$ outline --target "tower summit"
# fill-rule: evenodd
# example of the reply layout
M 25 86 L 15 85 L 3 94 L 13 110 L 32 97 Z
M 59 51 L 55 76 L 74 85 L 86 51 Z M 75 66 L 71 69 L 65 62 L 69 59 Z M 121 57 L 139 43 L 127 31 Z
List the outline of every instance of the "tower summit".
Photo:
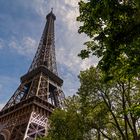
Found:
M 3 108 L 0 113 L 0 140 L 35 140 L 36 138 L 45 136 L 47 132 L 48 124 L 48 118 L 52 112 L 55 107 L 61 107 L 61 102 L 64 95 L 61 89 L 62 83 L 63 85 L 63 81 L 58 75 L 56 61 L 55 52 L 55 48 L 54 25 L 54 21 L 56 20 L 56 16 L 53 14 L 52 10 L 46 17 L 47 22 L 46 22 L 44 30 L 41 37 L 39 45 L 34 58 L 29 69 L 27 73 L 21 77 L 21 83 L 13 95 L 6 104 Z

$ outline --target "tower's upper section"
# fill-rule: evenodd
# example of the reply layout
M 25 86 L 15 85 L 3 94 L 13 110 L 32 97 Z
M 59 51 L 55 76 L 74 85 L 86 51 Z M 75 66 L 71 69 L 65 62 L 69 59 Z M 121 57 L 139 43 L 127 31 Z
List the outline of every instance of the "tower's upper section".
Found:
M 32 63 L 29 69 L 29 73 L 30 72 L 41 66 L 44 66 L 49 70 L 56 75 L 58 75 L 57 72 L 56 60 L 55 51 L 55 45 L 54 28 L 54 22 L 56 18 L 56 17 L 53 13 L 53 11 L 51 11 L 46 17 L 47 20 L 45 26 L 42 36 L 40 40 L 40 42 L 36 53 Z
M 53 13 L 53 9 L 46 17 L 46 18 L 48 21 L 50 17 L 54 19 L 55 21 L 56 19 L 56 17 Z

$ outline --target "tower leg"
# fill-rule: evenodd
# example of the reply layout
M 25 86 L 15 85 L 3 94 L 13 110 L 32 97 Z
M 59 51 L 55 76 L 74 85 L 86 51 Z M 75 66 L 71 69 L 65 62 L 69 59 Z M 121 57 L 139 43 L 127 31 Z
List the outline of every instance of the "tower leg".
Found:
M 24 138 L 23 140 L 35 140 L 36 138 L 45 136 L 46 132 L 47 132 L 47 128 L 48 118 L 39 114 L 35 112 L 32 112 L 29 122 L 27 126 L 27 127 Z
M 28 120 L 27 118 L 25 122 L 24 116 L 21 116 L 17 118 L 14 122 L 15 123 L 10 123 L 10 119 L 7 124 L 6 122 L 4 126 L 1 125 L 0 136 L 0 140 L 36 140 L 38 138 L 45 136 L 47 132 L 48 118 L 46 116 L 42 115 L 41 114 L 36 112 L 31 112 L 33 113 L 27 114 Z

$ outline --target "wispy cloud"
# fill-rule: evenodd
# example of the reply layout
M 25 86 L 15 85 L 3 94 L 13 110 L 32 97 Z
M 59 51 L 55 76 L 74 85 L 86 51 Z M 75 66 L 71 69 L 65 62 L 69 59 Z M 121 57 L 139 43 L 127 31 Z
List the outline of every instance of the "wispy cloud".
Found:
M 4 46 L 4 42 L 0 37 L 0 48 L 1 50 Z
M 33 54 L 34 55 L 37 48 L 37 43 L 33 38 L 29 37 L 25 37 L 20 41 L 19 41 L 15 39 L 14 39 L 9 43 L 9 47 L 13 50 L 14 48 L 16 52 L 17 50 L 17 54 L 18 53 L 27 57 L 32 58 Z

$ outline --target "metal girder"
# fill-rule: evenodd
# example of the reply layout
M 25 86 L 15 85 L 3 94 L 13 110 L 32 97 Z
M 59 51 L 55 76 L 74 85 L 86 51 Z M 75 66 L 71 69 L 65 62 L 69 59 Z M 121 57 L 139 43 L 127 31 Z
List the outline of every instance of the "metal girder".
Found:
M 55 106 L 59 107 L 62 105 L 60 105 L 62 101 L 64 98 L 64 94 L 61 89 L 62 88 L 58 86 L 57 83 L 53 82 L 54 81 L 49 80 L 49 78 L 41 73 L 35 77 L 30 81 L 26 81 L 26 83 L 21 83 L 21 84 L 18 88 L 14 94 L 7 103 L 2 110 L 2 111 L 17 104 L 22 101 L 27 99 L 33 96 L 37 96 L 46 101 L 47 101 Z
M 45 136 L 46 132 L 47 132 L 48 118 L 46 116 L 38 114 L 39 113 L 33 112 L 32 113 L 28 124 L 25 135 L 23 140 L 33 140 L 39 137 L 41 137 Z

